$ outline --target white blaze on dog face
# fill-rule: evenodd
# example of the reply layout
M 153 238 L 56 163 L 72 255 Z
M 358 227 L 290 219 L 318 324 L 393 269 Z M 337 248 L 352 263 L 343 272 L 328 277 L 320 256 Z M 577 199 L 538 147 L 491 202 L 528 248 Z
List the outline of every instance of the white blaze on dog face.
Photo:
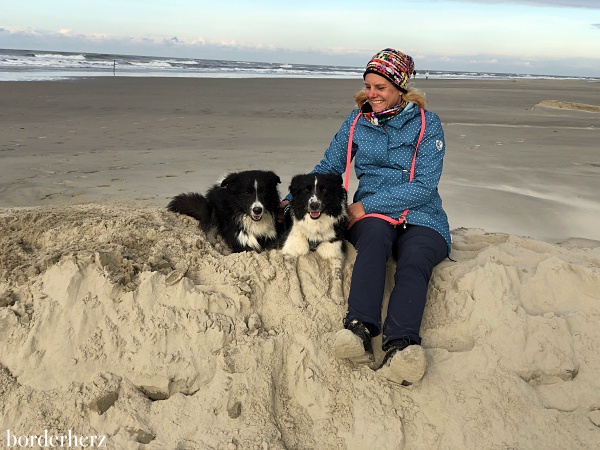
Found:
M 322 203 L 317 194 L 318 190 L 318 181 L 315 175 L 313 189 L 311 197 L 308 200 L 307 210 L 309 211 L 309 214 L 312 219 L 318 219 L 321 214 L 321 207 Z
M 309 205 L 313 202 L 318 201 L 317 192 L 317 177 L 315 176 L 314 180 L 314 184 L 313 188 L 312 195 L 309 199 Z
M 262 219 L 262 217 L 264 210 L 264 205 L 260 201 L 258 197 L 258 180 L 254 180 L 254 188 L 255 198 L 254 202 L 250 205 L 250 215 L 254 221 L 258 221 Z

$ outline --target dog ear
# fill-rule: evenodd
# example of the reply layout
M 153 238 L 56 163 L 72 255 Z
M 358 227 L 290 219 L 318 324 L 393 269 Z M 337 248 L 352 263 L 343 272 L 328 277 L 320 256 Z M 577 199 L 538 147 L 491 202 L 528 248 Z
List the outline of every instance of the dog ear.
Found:
M 279 176 L 275 173 L 271 171 L 268 171 L 269 177 L 270 177 L 270 181 L 274 183 L 275 184 L 280 184 L 281 182 L 281 180 Z
M 227 177 L 223 179 L 221 183 L 221 187 L 228 187 L 228 186 L 236 181 L 239 175 L 238 173 L 232 173 L 227 176 Z
M 336 184 L 343 185 L 343 177 L 340 175 L 329 173 L 330 174 L 326 174 L 327 179 L 329 179 L 330 180 L 332 184 Z
M 291 182 L 289 188 L 289 192 L 293 194 L 299 190 L 304 183 L 302 181 L 304 175 L 295 175 L 291 180 Z

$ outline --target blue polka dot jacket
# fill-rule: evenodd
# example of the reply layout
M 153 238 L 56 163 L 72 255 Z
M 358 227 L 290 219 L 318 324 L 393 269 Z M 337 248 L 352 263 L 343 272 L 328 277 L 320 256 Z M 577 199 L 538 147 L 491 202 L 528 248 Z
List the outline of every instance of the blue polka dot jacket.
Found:
M 441 122 L 437 114 L 425 110 L 425 132 L 417 154 L 413 180 L 409 182 L 411 164 L 421 127 L 420 107 L 410 102 L 402 112 L 380 126 L 374 125 L 364 118 L 358 120 L 353 136 L 352 153 L 356 173 L 359 183 L 354 195 L 354 202 L 361 201 L 367 214 L 378 213 L 397 219 L 408 209 L 406 223 L 429 227 L 439 232 L 447 242 L 449 254 L 451 249 L 451 239 L 447 215 L 442 207 L 442 201 L 438 191 L 438 185 L 442 172 L 445 143 Z M 345 170 L 350 127 L 360 110 L 355 109 L 348 116 L 332 140 L 321 161 L 314 169 L 314 172 L 343 174 Z

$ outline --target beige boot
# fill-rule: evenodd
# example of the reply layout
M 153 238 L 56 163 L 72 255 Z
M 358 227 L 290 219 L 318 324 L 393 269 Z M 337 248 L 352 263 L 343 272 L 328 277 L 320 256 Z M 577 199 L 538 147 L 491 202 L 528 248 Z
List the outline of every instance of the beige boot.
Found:
M 368 329 L 359 320 L 354 320 L 347 325 L 347 329 L 340 330 L 336 334 L 333 345 L 333 352 L 336 358 L 341 359 L 347 359 L 357 363 L 367 363 L 373 361 L 373 354 L 371 342 L 371 335 Z
M 389 350 L 380 369 L 376 372 L 380 375 L 393 382 L 404 385 L 409 385 L 421 380 L 425 373 L 426 369 L 426 359 L 424 349 L 419 345 L 410 345 L 403 349 L 393 349 Z

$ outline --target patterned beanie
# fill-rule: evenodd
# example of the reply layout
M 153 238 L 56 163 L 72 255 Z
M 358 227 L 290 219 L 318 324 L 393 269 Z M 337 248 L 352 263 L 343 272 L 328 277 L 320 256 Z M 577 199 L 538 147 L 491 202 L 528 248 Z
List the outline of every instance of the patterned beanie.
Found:
M 382 76 L 392 83 L 396 87 L 403 92 L 407 92 L 406 86 L 410 77 L 414 70 L 414 62 L 411 56 L 406 55 L 399 51 L 390 48 L 386 48 L 373 56 L 367 65 L 363 76 L 363 80 L 368 73 L 373 73 Z

